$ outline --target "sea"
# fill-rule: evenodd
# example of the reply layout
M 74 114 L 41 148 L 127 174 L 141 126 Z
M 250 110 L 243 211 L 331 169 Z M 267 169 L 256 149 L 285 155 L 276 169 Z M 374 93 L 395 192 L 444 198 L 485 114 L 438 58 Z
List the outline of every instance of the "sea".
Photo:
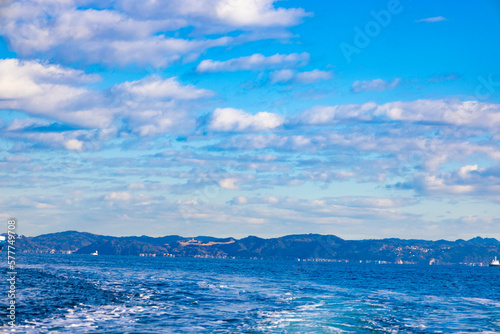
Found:
M 291 260 L 214 259 L 154 257 L 37 254 L 22 254 L 17 257 L 16 302 L 16 317 L 14 326 L 8 325 L 7 308 L 8 281 L 2 280 L 0 287 L 0 333 L 279 333 L 500 333 L 500 268 L 489 267 L 447 266 L 310 262 Z M 7 278 L 7 268 L 3 268 L 1 275 Z

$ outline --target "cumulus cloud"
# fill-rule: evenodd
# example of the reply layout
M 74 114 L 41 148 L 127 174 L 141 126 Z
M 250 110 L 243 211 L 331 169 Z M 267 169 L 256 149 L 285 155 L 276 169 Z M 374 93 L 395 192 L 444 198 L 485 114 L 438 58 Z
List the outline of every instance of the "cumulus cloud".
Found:
M 272 25 L 277 26 L 289 26 L 297 24 L 300 19 L 306 15 L 303 9 L 286 9 L 282 8 L 274 9 L 273 4 L 274 0 L 258 0 L 254 1 L 240 0 L 232 0 L 230 1 L 220 1 L 216 7 L 216 17 L 221 20 L 229 24 L 237 26 L 268 26 Z
M 69 150 L 73 150 L 78 151 L 82 150 L 83 146 L 83 142 L 77 139 L 70 139 L 64 142 L 64 146 Z
M 163 78 L 157 75 L 153 75 L 140 80 L 118 84 L 111 91 L 114 100 L 117 101 L 120 108 L 120 116 L 126 121 L 127 129 L 142 136 L 153 136 L 159 134 L 173 131 L 180 132 L 184 132 L 191 128 L 195 125 L 194 118 L 190 116 L 190 111 L 197 106 L 196 101 L 214 96 L 215 94 L 213 91 L 196 87 L 192 85 L 184 85 L 180 83 L 176 77 L 168 78 Z
M 309 60 L 309 54 L 305 52 L 303 53 L 294 53 L 286 55 L 284 54 L 277 54 L 270 56 L 265 56 L 261 54 L 255 54 L 248 56 L 230 59 L 225 61 L 203 60 L 197 67 L 197 72 L 219 72 L 228 71 L 253 70 L 257 70 L 303 66 L 307 64 Z
M 198 27 L 205 27 L 209 22 L 214 30 L 214 26 L 220 31 L 228 31 L 236 29 L 248 29 L 282 27 L 288 27 L 300 23 L 303 18 L 313 14 L 307 13 L 302 8 L 275 8 L 274 5 L 275 0 L 254 0 L 250 1 L 242 0 L 187 0 L 159 1 L 149 0 L 145 1 L 140 4 L 131 0 L 118 1 L 118 6 L 132 15 L 138 15 L 143 18 L 171 17 L 172 16 L 179 17 L 187 21 L 186 24 L 190 24 Z
M 237 185 L 238 179 L 234 178 L 224 178 L 226 179 L 219 180 L 218 185 L 222 188 L 230 190 L 235 190 L 239 188 L 238 183 Z
M 464 125 L 483 128 L 496 128 L 500 123 L 500 105 L 498 104 L 474 101 L 463 101 L 453 100 L 449 101 L 443 100 L 419 100 L 407 102 L 392 102 L 377 106 L 374 116 L 384 116 L 394 120 L 417 122 L 438 122 L 443 124 Z
M 436 22 L 444 21 L 448 20 L 444 17 L 442 16 L 438 16 L 436 17 L 432 17 L 421 19 L 416 20 L 415 22 L 435 23 Z
M 358 92 L 375 91 L 379 92 L 382 91 L 389 90 L 394 88 L 400 84 L 401 80 L 400 78 L 397 78 L 392 81 L 386 81 L 382 79 L 377 79 L 365 81 L 355 81 L 352 86 L 352 91 L 358 93 Z
M 220 149 L 234 149 L 260 152 L 266 150 L 285 155 L 289 152 L 311 153 L 322 158 L 302 162 L 294 166 L 277 162 L 265 167 L 260 161 L 247 164 L 245 168 L 273 171 L 294 170 L 293 177 L 277 177 L 257 183 L 260 187 L 284 185 L 292 187 L 291 179 L 300 183 L 309 182 L 325 185 L 343 181 L 372 182 L 391 185 L 394 180 L 404 180 L 395 188 L 404 189 L 413 189 L 416 193 L 428 196 L 433 194 L 495 198 L 494 194 L 499 192 L 498 171 L 492 168 L 484 168 L 473 160 L 486 161 L 491 165 L 497 166 L 500 162 L 500 155 L 495 138 L 498 138 L 500 108 L 498 104 L 472 101 L 444 100 L 418 100 L 383 104 L 369 103 L 356 105 L 316 106 L 286 121 L 286 127 L 269 134 L 242 134 L 225 137 L 216 147 Z M 450 165 L 461 164 L 460 168 L 451 173 L 447 172 Z M 440 135 L 430 135 L 438 131 Z M 330 161 L 324 157 L 333 157 Z
M 274 84 L 275 83 L 287 83 L 289 82 L 295 77 L 296 73 L 294 70 L 288 69 L 282 69 L 284 70 L 279 70 L 271 72 L 269 76 L 270 80 L 270 83 Z
M 54 88 L 53 86 L 72 84 L 83 84 L 97 81 L 100 77 L 93 75 L 88 75 L 81 71 L 68 68 L 64 68 L 58 65 L 45 64 L 35 61 L 21 61 L 17 59 L 0 59 L 0 99 L 11 99 L 30 98 L 36 95 L 49 93 L 49 88 Z
M 496 201 L 500 201 L 500 169 L 498 164 L 492 167 L 486 168 L 480 168 L 475 164 L 462 166 L 453 171 L 429 173 L 418 173 L 412 176 L 408 182 L 394 185 L 397 189 L 399 187 L 413 189 L 418 193 L 427 196 L 441 196 L 445 195 L 450 196 L 477 196 L 490 199 Z
M 406 122 L 434 123 L 454 125 L 465 125 L 474 127 L 491 129 L 496 133 L 496 129 L 500 124 L 500 104 L 474 101 L 442 100 L 415 100 L 417 101 L 395 102 L 391 102 L 380 105 L 372 102 L 361 104 L 340 105 L 332 106 L 315 106 L 301 113 L 294 121 L 302 124 L 317 125 L 323 125 L 334 124 L 339 121 L 346 120 L 371 121 L 378 120 L 394 120 Z
M 44 3 L 21 1 L 5 7 L 2 11 L 2 18 L 6 23 L 1 31 L 13 49 L 23 55 L 28 56 L 39 54 L 46 54 L 52 57 L 62 58 L 68 61 L 82 61 L 90 63 L 105 63 L 111 66 L 118 65 L 123 65 L 133 62 L 140 64 L 150 64 L 156 66 L 165 66 L 192 52 L 199 52 L 209 47 L 228 43 L 229 39 L 225 38 L 213 40 L 200 40 L 194 41 L 171 38 L 156 34 L 162 31 L 177 29 L 183 26 L 178 21 L 166 19 L 160 20 L 138 20 L 114 10 L 77 9 L 72 1 L 63 2 L 55 1 Z
M 133 196 L 129 193 L 125 192 L 112 192 L 112 193 L 105 195 L 105 199 L 108 200 L 129 201 L 132 197 Z
M 214 96 L 214 92 L 206 89 L 199 89 L 192 85 L 184 85 L 180 84 L 177 77 L 166 78 L 166 79 L 156 75 L 153 75 L 140 80 L 129 82 L 125 82 L 116 86 L 116 91 L 132 94 L 134 97 L 138 97 L 142 99 L 166 99 L 191 100 Z
M 106 127 L 110 125 L 112 120 L 112 112 L 105 110 L 91 110 L 97 105 L 91 105 L 98 102 L 93 92 L 85 87 L 87 83 L 99 80 L 95 75 L 87 75 L 81 71 L 66 68 L 56 65 L 44 64 L 37 61 L 20 61 L 16 59 L 1 59 L 0 64 L 0 108 L 22 111 L 32 115 L 50 118 L 63 121 L 72 124 L 77 124 L 88 127 Z M 76 109 L 82 104 L 91 106 L 87 109 Z
M 263 0 L 247 1 L 242 0 L 198 1 L 144 1 L 139 4 L 128 0 L 117 1 L 103 9 L 96 10 L 88 7 L 96 6 L 98 9 L 102 4 L 96 1 L 86 1 L 82 7 L 80 2 L 71 0 L 63 1 L 31 1 L 23 0 L 4 4 L 0 16 L 2 23 L 0 32 L 6 39 L 12 49 L 24 56 L 44 55 L 70 62 L 104 63 L 111 67 L 132 64 L 164 67 L 181 60 L 191 61 L 197 58 L 199 54 L 210 48 L 248 41 L 253 39 L 274 38 L 276 34 L 263 32 L 259 34 L 263 29 L 282 29 L 300 23 L 301 19 L 309 14 L 299 8 L 274 8 L 274 0 Z M 202 37 L 202 34 L 225 33 L 242 29 L 252 34 L 243 38 L 234 38 L 229 35 L 211 39 Z M 196 37 L 169 37 L 167 33 L 191 26 L 199 29 Z
M 182 85 L 176 77 L 166 78 L 154 75 L 139 80 L 121 83 L 113 87 L 98 90 L 89 86 L 101 79 L 99 76 L 86 74 L 82 71 L 36 61 L 22 61 L 15 59 L 2 59 L 0 63 L 0 108 L 23 112 L 33 117 L 13 120 L 4 128 L 6 136 L 13 138 L 22 138 L 58 148 L 79 151 L 86 148 L 84 140 L 106 140 L 119 131 L 133 132 L 142 136 L 151 136 L 172 131 L 179 132 L 194 127 L 194 121 L 189 114 L 190 110 L 196 107 L 196 101 L 214 96 L 214 92 L 191 85 Z M 65 125 L 86 129 L 81 131 L 65 130 Z M 45 129 L 43 134 L 39 129 Z
M 284 120 L 282 116 L 267 112 L 260 112 L 254 115 L 239 109 L 229 108 L 217 108 L 212 114 L 208 126 L 209 129 L 215 131 L 264 131 L 271 130 L 280 126 L 283 124 Z
M 470 177 L 472 172 L 477 171 L 479 171 L 478 166 L 477 164 L 473 165 L 468 165 L 461 167 L 458 171 L 458 175 L 462 178 L 468 178 Z

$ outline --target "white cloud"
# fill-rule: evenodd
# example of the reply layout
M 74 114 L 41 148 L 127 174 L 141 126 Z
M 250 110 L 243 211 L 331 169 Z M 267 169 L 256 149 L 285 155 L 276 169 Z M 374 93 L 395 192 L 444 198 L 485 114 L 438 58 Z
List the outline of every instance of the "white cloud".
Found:
M 111 193 L 106 195 L 105 198 L 107 200 L 111 200 L 126 201 L 130 200 L 132 197 L 130 193 L 124 192 L 113 192 Z
M 345 170 L 337 171 L 332 170 L 326 171 L 318 170 L 320 171 L 306 172 L 301 173 L 300 177 L 303 179 L 315 182 L 322 182 L 329 183 L 335 181 L 346 181 L 355 178 L 357 175 L 353 172 Z
M 130 126 L 134 129 L 133 131 L 137 133 L 141 136 L 153 136 L 158 134 L 167 132 L 173 129 L 175 122 L 167 116 L 164 116 L 161 111 L 155 111 L 151 112 L 142 112 L 138 118 L 136 114 L 132 119 Z
M 384 209 L 399 208 L 414 205 L 418 203 L 417 199 L 410 197 L 394 197 L 390 198 L 384 197 L 356 196 L 349 196 L 329 197 L 307 201 L 302 199 L 288 197 L 278 198 L 273 196 L 265 197 L 255 197 L 251 198 L 239 196 L 233 199 L 230 203 L 241 204 L 270 204 L 301 203 L 308 203 L 313 206 L 333 207 L 335 206 L 340 207 L 363 208 Z
M 251 114 L 239 109 L 229 108 L 217 108 L 211 116 L 208 126 L 209 130 L 220 131 L 264 131 L 276 128 L 282 125 L 284 121 L 282 116 L 267 112 L 260 112 L 254 115 Z
M 278 148 L 284 147 L 288 140 L 286 137 L 279 136 L 274 134 L 265 135 L 257 134 L 253 134 L 251 135 L 247 135 L 230 138 L 221 143 L 220 146 L 225 149 L 230 148 L 235 149 L 233 148 L 244 150 L 251 150 L 267 148 L 269 147 Z
M 463 195 L 470 194 L 474 191 L 475 187 L 471 185 L 463 184 L 456 184 L 450 183 L 442 177 L 435 175 L 417 175 L 415 180 L 416 184 L 417 190 L 429 194 L 437 195 L 441 194 L 458 195 Z
M 197 58 L 199 54 L 209 48 L 228 45 L 234 40 L 230 37 L 222 37 L 215 39 L 188 40 L 172 38 L 168 38 L 160 35 L 161 36 L 153 36 L 147 39 L 143 39 L 130 41 L 114 41 L 109 44 L 103 43 L 98 46 L 102 49 L 94 54 L 86 55 L 88 61 L 92 63 L 104 63 L 110 66 L 122 65 L 123 66 L 132 63 L 143 65 L 152 65 L 156 67 L 165 67 L 182 60 L 187 61 L 191 61 Z M 101 54 L 101 56 L 96 55 Z
M 321 71 L 316 69 L 308 72 L 301 72 L 296 75 L 295 79 L 297 82 L 304 83 L 311 83 L 318 82 L 318 81 L 330 79 L 332 76 L 331 72 L 327 71 Z
M 64 142 L 64 146 L 69 150 L 73 150 L 78 151 L 82 150 L 83 146 L 83 142 L 79 140 L 75 139 L 70 139 Z
M 203 60 L 197 67 L 197 72 L 214 72 L 229 71 L 252 70 L 258 70 L 278 68 L 294 67 L 303 66 L 307 64 L 309 60 L 309 54 L 305 52 L 303 53 L 294 53 L 286 55 L 282 54 L 277 54 L 270 56 L 265 56 L 261 54 L 255 54 L 248 56 L 230 59 L 225 61 Z
M 417 20 L 414 22 L 421 22 L 432 23 L 437 22 L 444 21 L 448 20 L 444 17 L 442 16 L 438 16 L 436 17 L 431 17 Z
M 219 31 L 229 31 L 237 28 L 242 29 L 249 29 L 292 26 L 298 24 L 304 17 L 312 15 L 299 8 L 274 8 L 273 4 L 277 0 L 174 0 L 162 2 L 163 1 L 148 0 L 138 3 L 132 0 L 124 0 L 119 2 L 119 6 L 132 15 L 138 15 L 143 18 L 160 17 L 178 17 L 187 21 L 186 24 L 190 24 L 202 28 L 206 28 L 209 24 L 213 29 L 217 26 Z
M 16 59 L 2 59 L 0 63 L 0 108 L 20 111 L 35 117 L 42 117 L 49 120 L 43 120 L 35 118 L 15 119 L 6 128 L 11 137 L 20 137 L 15 132 L 29 132 L 32 128 L 48 126 L 56 121 L 89 129 L 100 129 L 100 134 L 94 139 L 106 139 L 116 133 L 118 129 L 137 133 L 142 136 L 150 136 L 172 131 L 181 132 L 194 126 L 194 120 L 189 111 L 197 106 L 195 101 L 215 95 L 213 91 L 198 88 L 192 85 L 182 85 L 176 77 L 165 78 L 155 75 L 135 81 L 121 83 L 109 89 L 99 90 L 89 88 L 89 84 L 96 82 L 100 77 L 69 68 L 33 61 L 20 61 Z M 80 138 L 74 138 L 73 134 L 46 135 L 33 133 L 24 138 L 31 140 L 40 140 L 46 144 L 50 142 L 52 147 L 64 147 L 71 150 L 80 150 L 86 147 Z
M 279 202 L 280 201 L 277 197 L 271 196 L 265 198 L 263 199 L 269 203 L 275 204 Z
M 234 199 L 234 203 L 239 204 L 246 204 L 248 200 L 247 199 L 246 197 L 242 196 L 238 196 L 238 197 Z
M 283 83 L 294 82 L 303 83 L 307 84 L 329 79 L 333 76 L 330 71 L 321 71 L 316 69 L 311 71 L 305 72 L 301 72 L 297 73 L 296 71 L 289 69 L 280 70 L 274 71 L 270 73 L 270 83 Z
M 239 187 L 237 183 L 238 181 L 238 179 L 234 178 L 225 178 L 227 179 L 223 179 L 218 182 L 219 186 L 222 188 L 230 190 L 234 190 L 239 189 Z
M 68 63 L 79 61 L 86 63 L 103 63 L 111 67 L 124 66 L 132 63 L 160 67 L 164 67 L 181 60 L 192 61 L 201 53 L 210 48 L 244 42 L 254 39 L 279 38 L 275 30 L 284 28 L 300 23 L 302 18 L 309 15 L 299 8 L 274 8 L 272 0 L 222 0 L 215 2 L 210 0 L 184 1 L 179 0 L 167 1 L 144 1 L 140 3 L 124 0 L 114 2 L 106 7 L 97 1 L 86 1 L 83 7 L 79 1 L 67 0 L 30 1 L 22 0 L 5 4 L 0 13 L 0 32 L 8 42 L 11 48 L 21 55 L 26 56 L 43 55 L 63 60 Z M 184 27 L 198 27 L 196 37 L 168 37 L 168 33 Z M 242 29 L 248 31 L 250 35 L 243 38 L 226 36 L 210 39 L 201 36 L 204 34 L 225 33 Z M 99 9 L 90 9 L 93 5 Z
M 477 164 L 463 166 L 454 171 L 439 172 L 439 171 L 414 174 L 404 186 L 409 187 L 413 189 L 420 194 L 431 196 L 440 196 L 444 195 L 461 196 L 465 195 L 479 197 L 496 201 L 500 201 L 500 170 L 498 162 L 495 166 L 488 168 L 479 168 Z M 472 156 L 478 156 L 477 152 L 466 154 Z
M 392 89 L 399 85 L 401 81 L 401 78 L 397 78 L 392 81 L 386 81 L 381 79 L 377 79 L 366 81 L 355 81 L 352 86 L 352 90 L 355 92 L 378 91 L 378 92 Z
M 294 70 L 288 69 L 282 69 L 284 70 L 279 70 L 271 72 L 269 76 L 271 85 L 272 84 L 277 83 L 285 83 L 289 82 L 295 77 L 296 73 Z
M 458 174 L 461 178 L 468 178 L 470 177 L 470 173 L 474 171 L 478 171 L 478 165 L 476 164 L 474 165 L 468 165 L 464 166 L 459 169 Z
M 460 77 L 457 75 L 453 73 L 451 73 L 451 74 L 434 77 L 428 79 L 429 82 L 440 82 L 454 80 L 458 80 Z
M 418 100 L 406 102 L 392 102 L 381 105 L 377 107 L 374 113 L 375 116 L 385 116 L 390 119 L 397 120 L 415 122 L 438 122 L 446 124 L 463 125 L 493 129 L 500 125 L 500 105 L 498 104 L 473 101 L 463 101 L 453 100 L 449 101 L 443 100 Z
M 22 130 L 27 128 L 47 126 L 53 123 L 51 121 L 34 118 L 24 118 L 22 119 L 14 119 L 8 126 L 6 130 L 9 131 L 13 131 Z
M 292 226 L 296 224 L 301 224 L 305 221 L 316 226 L 324 224 L 330 227 L 335 226 L 336 231 L 349 227 L 352 231 L 352 225 L 362 227 L 365 232 L 367 228 L 375 228 L 379 230 L 383 227 L 393 226 L 393 230 L 384 232 L 394 235 L 394 222 L 409 221 L 415 222 L 418 218 L 416 215 L 398 210 L 403 206 L 415 204 L 417 202 L 410 198 L 371 198 L 367 197 L 359 198 L 332 197 L 309 200 L 291 197 L 276 198 L 277 197 L 258 197 L 248 198 L 242 203 L 236 197 L 227 204 L 239 204 L 230 206 L 236 216 L 243 215 L 263 219 L 267 222 L 286 222 L 287 226 Z M 309 230 L 312 225 L 308 225 Z
M 34 196 L 30 197 L 24 196 L 20 196 L 17 200 L 16 204 L 22 207 L 38 209 L 52 209 L 56 207 L 55 202 L 50 198 L 45 197 L 47 196 Z
M 332 156 L 331 167 L 327 169 L 305 164 L 300 168 L 274 162 L 272 166 L 261 166 L 255 162 L 247 164 L 249 168 L 265 168 L 269 171 L 295 170 L 294 180 L 324 184 L 341 181 L 354 180 L 361 182 L 390 183 L 404 179 L 407 186 L 418 193 L 429 195 L 436 194 L 493 197 L 493 193 L 500 190 L 499 172 L 492 169 L 483 169 L 476 161 L 485 161 L 496 166 L 500 161 L 496 136 L 500 130 L 500 105 L 475 101 L 439 100 L 418 100 L 383 104 L 369 103 L 356 105 L 318 106 L 304 112 L 295 119 L 288 119 L 286 131 L 279 130 L 271 134 L 246 134 L 223 138 L 217 147 L 261 152 L 264 148 L 280 154 L 290 151 L 311 152 L 324 158 Z M 263 181 L 260 186 L 289 184 L 290 178 Z M 447 176 L 446 172 L 453 164 L 462 164 L 457 171 Z M 315 125 L 311 127 L 293 127 L 297 125 Z M 417 173 L 423 173 L 418 177 L 413 177 Z M 429 135 L 439 131 L 439 135 Z M 301 131 L 289 131 L 295 128 Z M 378 126 L 381 121 L 385 126 Z
M 393 237 L 410 238 L 416 235 L 430 239 L 447 238 L 463 238 L 467 239 L 479 234 L 499 238 L 498 230 L 499 220 L 494 213 L 447 215 L 447 219 L 430 219 L 411 213 L 415 210 L 404 211 L 396 206 L 358 206 L 364 199 L 333 197 L 310 200 L 287 197 L 281 197 L 274 203 L 261 198 L 248 198 L 248 204 L 263 203 L 259 205 L 232 205 L 235 201 L 225 204 L 198 202 L 191 200 L 170 201 L 160 198 L 152 198 L 144 202 L 144 198 L 131 196 L 130 200 L 109 199 L 103 201 L 104 196 L 79 196 L 73 193 L 56 196 L 16 196 L 4 199 L 0 204 L 1 217 L 7 219 L 22 209 L 24 224 L 19 225 L 19 233 L 35 235 L 45 233 L 47 227 L 53 230 L 79 229 L 84 225 L 89 232 L 108 235 L 136 235 L 138 221 L 145 222 L 143 234 L 161 237 L 167 221 L 170 233 L 184 235 L 211 235 L 214 230 L 221 231 L 222 236 L 245 237 L 250 234 L 266 237 L 273 237 L 298 233 L 314 233 L 331 234 L 333 229 L 335 234 L 343 238 L 350 239 Z M 88 214 L 103 218 L 108 224 L 86 219 Z M 405 198 L 390 198 L 391 201 L 411 204 L 414 200 Z M 68 216 L 75 217 L 68 221 L 63 218 Z M 116 226 L 120 226 L 120 231 L 116 232 Z M 49 212 L 54 209 L 56 214 Z M 373 202 L 379 201 L 374 197 Z
M 179 83 L 177 77 L 173 77 L 165 79 L 155 75 L 139 80 L 120 84 L 116 86 L 116 90 L 132 94 L 136 97 L 143 99 L 167 99 L 190 100 L 213 96 L 215 92 L 205 89 L 199 89 L 192 85 L 183 85 Z
M 0 31 L 7 39 L 13 49 L 23 55 L 30 55 L 43 53 L 70 61 L 80 60 L 91 63 L 105 63 L 111 66 L 124 65 L 134 61 L 140 64 L 151 64 L 155 66 L 165 66 L 192 52 L 200 52 L 211 46 L 229 43 L 230 39 L 224 38 L 209 40 L 202 39 L 194 41 L 164 37 L 156 33 L 177 29 L 184 26 L 183 22 L 176 19 L 147 20 L 138 20 L 111 9 L 102 10 L 84 9 L 76 9 L 77 5 L 71 1 L 62 2 L 58 1 L 39 2 L 17 1 L 2 9 L 2 19 L 5 23 Z
M 57 149 L 64 149 L 72 151 L 82 151 L 85 147 L 85 141 L 90 141 L 94 139 L 97 134 L 95 130 L 79 130 L 75 131 L 53 132 L 34 132 L 26 131 L 22 132 L 12 131 L 14 132 L 8 131 L 3 133 L 4 137 L 12 138 L 23 141 L 27 140 L 27 141 L 35 143 L 39 145 Z
M 216 12 L 217 18 L 231 25 L 240 26 L 289 26 L 297 24 L 301 18 L 306 15 L 303 9 L 286 9 L 282 8 L 274 9 L 273 4 L 276 0 L 231 0 L 227 1 L 219 1 L 216 7 Z
M 340 105 L 332 106 L 315 106 L 301 113 L 294 121 L 304 124 L 317 125 L 323 125 L 334 124 L 343 120 L 350 120 L 369 121 L 377 119 L 397 120 L 407 122 L 428 122 L 455 125 L 461 125 L 489 129 L 496 133 L 500 124 L 500 104 L 474 101 L 442 100 L 415 100 L 417 101 L 393 102 L 386 103 L 380 105 L 372 102 L 361 104 Z
M 88 127 L 106 127 L 110 125 L 112 120 L 112 112 L 105 110 L 93 111 L 92 108 L 75 110 L 76 105 L 96 102 L 95 95 L 84 86 L 88 83 L 99 79 L 94 75 L 87 75 L 83 72 L 54 65 L 46 64 L 35 61 L 20 61 L 16 59 L 2 59 L 0 63 L 0 108 L 23 111 L 35 116 L 45 117 L 63 121 L 72 124 L 77 124 Z
M 414 205 L 420 201 L 412 197 L 393 197 L 389 198 L 385 197 L 354 196 L 347 196 L 345 197 L 341 197 L 335 198 L 335 202 L 354 207 L 386 208 L 397 208 Z
M 296 122 L 312 125 L 321 125 L 332 124 L 340 120 L 347 119 L 351 119 L 368 120 L 372 119 L 372 113 L 377 106 L 378 105 L 372 102 L 361 104 L 351 104 L 331 106 L 315 106 L 303 112 L 297 117 Z
M 41 94 L 45 94 L 49 93 L 49 89 L 54 88 L 54 85 L 73 83 L 80 84 L 96 81 L 100 78 L 94 75 L 88 75 L 81 71 L 62 67 L 57 65 L 44 64 L 36 61 L 20 61 L 17 59 L 0 59 L 0 99 L 10 99 L 29 98 Z
M 24 156 L 16 155 L 11 155 L 6 157 L 6 161 L 10 162 L 23 163 L 27 163 L 32 161 L 32 159 L 28 157 Z

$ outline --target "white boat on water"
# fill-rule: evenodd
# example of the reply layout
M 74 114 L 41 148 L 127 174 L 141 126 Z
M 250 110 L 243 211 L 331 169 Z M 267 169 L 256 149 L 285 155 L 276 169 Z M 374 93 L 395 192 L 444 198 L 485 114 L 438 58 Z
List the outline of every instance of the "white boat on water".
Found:
M 98 255 L 98 251 L 97 250 L 93 253 L 90 254 L 93 255 L 97 256 Z
M 496 256 L 495 256 L 494 260 L 491 262 L 489 266 L 499 266 L 500 268 L 500 263 Z

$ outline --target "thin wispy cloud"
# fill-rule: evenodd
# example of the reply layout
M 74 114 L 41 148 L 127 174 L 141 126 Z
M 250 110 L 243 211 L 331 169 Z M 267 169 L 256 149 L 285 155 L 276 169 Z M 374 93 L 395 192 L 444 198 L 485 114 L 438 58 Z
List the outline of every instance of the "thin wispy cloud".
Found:
M 386 81 L 382 79 L 377 79 L 364 81 L 356 80 L 352 85 L 352 91 L 357 93 L 361 92 L 374 91 L 380 92 L 392 89 L 398 86 L 401 82 L 401 78 L 397 78 L 391 81 Z
M 307 65 L 310 57 L 308 53 L 304 52 L 305 53 L 277 54 L 269 56 L 265 56 L 262 54 L 254 54 L 250 56 L 235 58 L 223 61 L 203 60 L 196 68 L 198 72 L 215 72 L 251 70 L 256 70 L 271 69 L 291 67 L 298 67 Z
M 298 72 L 294 70 L 288 69 L 281 70 L 270 72 L 270 83 L 288 83 L 292 82 L 306 84 L 313 83 L 325 80 L 332 78 L 332 73 L 329 71 L 323 71 L 315 69 L 315 70 L 303 72 Z
M 428 79 L 429 82 L 436 82 L 451 81 L 460 79 L 461 78 L 457 75 L 452 73 L 452 74 L 442 76 L 434 77 Z
M 448 19 L 442 16 L 438 16 L 436 17 L 432 17 L 421 19 L 416 20 L 415 22 L 435 23 L 436 22 L 446 21 Z

